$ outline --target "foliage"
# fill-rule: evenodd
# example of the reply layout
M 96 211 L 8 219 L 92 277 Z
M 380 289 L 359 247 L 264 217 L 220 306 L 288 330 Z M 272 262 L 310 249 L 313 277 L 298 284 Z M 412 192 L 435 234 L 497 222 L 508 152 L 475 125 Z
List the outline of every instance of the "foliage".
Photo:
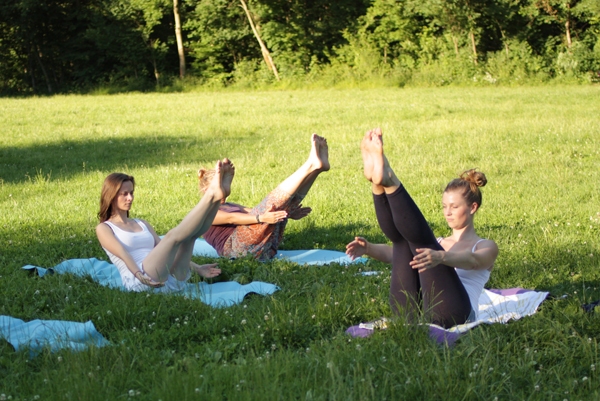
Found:
M 277 82 L 264 71 L 260 48 L 238 0 L 181 1 L 180 12 L 183 22 L 183 39 L 191 80 L 177 83 L 178 61 L 171 0 L 65 0 L 50 2 L 16 0 L 0 4 L 0 94 L 52 94 L 106 87 L 106 91 L 166 89 L 172 87 L 190 87 L 192 81 L 210 87 L 304 87 L 313 85 L 354 85 L 362 82 L 380 85 L 439 85 L 441 81 L 466 84 L 476 75 L 485 76 L 498 69 L 499 51 L 504 50 L 507 60 L 521 60 L 520 73 L 525 74 L 521 82 L 568 78 L 576 81 L 597 83 L 599 67 L 600 9 L 597 0 L 388 0 L 291 1 L 251 0 L 248 5 L 259 34 L 269 50 L 284 82 Z M 497 83 L 507 81 L 496 76 Z

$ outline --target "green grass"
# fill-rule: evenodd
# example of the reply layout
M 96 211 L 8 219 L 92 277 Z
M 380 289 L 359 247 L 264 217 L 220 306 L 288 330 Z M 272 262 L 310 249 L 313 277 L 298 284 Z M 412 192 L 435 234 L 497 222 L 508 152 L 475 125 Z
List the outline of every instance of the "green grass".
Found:
M 599 244 L 600 102 L 597 86 L 555 86 L 530 88 L 465 88 L 193 93 L 0 99 L 0 297 L 0 314 L 25 319 L 91 320 L 113 346 L 77 353 L 44 351 L 33 359 L 0 340 L 0 392 L 15 399 L 111 400 L 116 399 L 303 399 L 506 399 L 575 400 L 600 399 L 598 338 L 600 317 L 582 312 L 580 305 L 600 298 Z M 382 126 L 389 160 L 438 235 L 449 234 L 441 212 L 441 192 L 445 184 L 461 171 L 477 166 L 489 176 L 476 222 L 479 235 L 497 241 L 501 251 L 488 286 L 492 288 L 524 287 L 568 295 L 567 299 L 546 301 L 536 315 L 509 324 L 477 327 L 450 349 L 431 343 L 425 330 L 398 324 L 367 339 L 351 339 L 343 334 L 348 326 L 391 314 L 387 300 L 390 267 L 371 260 L 364 266 L 305 267 L 279 261 L 263 264 L 250 260 L 220 261 L 224 280 L 263 280 L 282 287 L 273 297 L 251 297 L 238 306 L 217 310 L 184 297 L 126 293 L 102 287 L 89 280 L 68 276 L 32 277 L 20 269 L 27 264 L 50 267 L 68 258 L 106 257 L 96 240 L 94 230 L 102 180 L 109 172 L 122 171 L 135 175 L 137 185 L 133 216 L 149 220 L 160 234 L 175 226 L 198 199 L 195 172 L 200 165 L 211 166 L 217 158 L 230 157 L 237 167 L 231 201 L 252 206 L 302 163 L 307 156 L 310 132 L 328 137 L 332 170 L 321 176 L 304 203 L 315 210 L 308 218 L 289 224 L 281 249 L 342 249 L 357 234 L 385 242 L 376 221 L 369 188 L 362 175 L 359 142 L 365 130 Z M 383 271 L 384 275 L 367 277 L 354 275 L 361 269 Z

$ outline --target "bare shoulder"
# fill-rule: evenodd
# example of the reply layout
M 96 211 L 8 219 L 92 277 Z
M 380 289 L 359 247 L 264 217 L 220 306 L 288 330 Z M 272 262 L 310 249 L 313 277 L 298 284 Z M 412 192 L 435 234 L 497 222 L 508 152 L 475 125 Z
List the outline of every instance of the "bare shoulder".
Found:
M 482 239 L 477 245 L 477 250 L 486 249 L 494 250 L 494 251 L 498 252 L 499 249 L 495 241 L 488 239 Z
M 111 228 L 108 225 L 103 222 L 101 223 L 99 223 L 96 227 L 96 232 L 99 233 L 103 233 L 112 232 Z

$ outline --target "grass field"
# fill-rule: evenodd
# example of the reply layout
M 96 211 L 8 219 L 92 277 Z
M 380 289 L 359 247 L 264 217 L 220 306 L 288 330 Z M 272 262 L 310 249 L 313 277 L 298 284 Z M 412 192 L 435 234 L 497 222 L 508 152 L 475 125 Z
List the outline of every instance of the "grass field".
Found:
M 44 351 L 33 358 L 0 340 L 0 392 L 8 399 L 139 400 L 254 399 L 301 400 L 493 399 L 585 400 L 600 399 L 599 315 L 583 313 L 579 305 L 600 299 L 600 198 L 600 95 L 598 86 L 467 88 L 195 93 L 0 99 L 0 313 L 26 320 L 57 319 L 83 322 L 91 320 L 113 346 L 77 353 Z M 391 163 L 438 236 L 450 233 L 441 214 L 441 191 L 447 182 L 465 169 L 478 167 L 489 176 L 475 225 L 480 236 L 496 240 L 501 250 L 488 288 L 522 287 L 547 291 L 567 299 L 545 301 L 536 315 L 509 324 L 477 327 L 450 349 L 431 342 L 424 329 L 397 324 L 367 339 L 350 339 L 343 332 L 349 326 L 388 315 L 389 266 L 371 260 L 364 266 L 305 267 L 279 261 L 263 264 L 250 260 L 218 261 L 225 274 L 218 280 L 260 280 L 277 284 L 282 289 L 271 297 L 251 297 L 238 306 L 218 310 L 182 297 L 120 292 L 99 286 L 91 280 L 68 276 L 32 277 L 20 269 L 27 264 L 49 267 L 69 258 L 106 258 L 96 239 L 94 230 L 102 180 L 109 172 L 122 171 L 134 175 L 137 183 L 133 216 L 148 220 L 160 234 L 175 226 L 199 198 L 195 173 L 200 165 L 211 166 L 217 158 L 229 157 L 237 167 L 231 201 L 252 206 L 302 163 L 308 154 L 310 132 L 315 132 L 328 138 L 332 170 L 321 176 L 304 203 L 315 211 L 307 218 L 289 224 L 281 249 L 342 249 L 357 234 L 382 243 L 385 239 L 376 222 L 369 186 L 363 178 L 359 142 L 366 129 L 382 126 Z M 384 271 L 380 276 L 356 276 L 359 269 Z

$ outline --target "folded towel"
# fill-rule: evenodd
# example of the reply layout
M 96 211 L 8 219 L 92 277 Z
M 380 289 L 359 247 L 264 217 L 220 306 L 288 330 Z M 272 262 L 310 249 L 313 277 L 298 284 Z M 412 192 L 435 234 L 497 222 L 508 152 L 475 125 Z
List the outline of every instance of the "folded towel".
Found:
M 202 282 L 197 284 L 185 283 L 181 291 L 171 293 L 186 296 L 193 299 L 197 299 L 206 304 L 215 307 L 224 307 L 239 303 L 250 293 L 256 293 L 262 295 L 270 295 L 279 289 L 276 285 L 257 281 L 244 285 L 234 282 L 223 282 L 212 284 Z M 50 269 L 46 269 L 31 265 L 24 266 L 23 269 L 36 270 L 40 276 L 54 272 L 61 274 L 67 273 L 82 276 L 89 276 L 102 285 L 127 291 L 122 283 L 120 274 L 115 266 L 105 261 L 92 258 L 90 259 L 73 259 L 65 261 Z M 149 291 L 166 293 L 166 288 L 163 287 Z
M 313 250 L 278 251 L 275 258 L 288 260 L 299 264 L 314 265 L 324 265 L 333 263 L 344 264 L 363 263 L 367 260 L 363 258 L 359 258 L 353 261 L 350 257 L 343 252 L 328 250 L 313 249 Z M 217 251 L 203 239 L 197 239 L 195 243 L 193 252 L 194 256 L 219 257 Z
M 488 324 L 499 323 L 506 323 L 511 320 L 517 320 L 535 313 L 540 304 L 544 301 L 549 294 L 548 292 L 540 292 L 518 288 L 496 290 L 483 290 L 479 300 L 479 307 L 478 320 L 474 322 L 459 325 L 446 329 L 436 325 L 429 324 L 429 334 L 431 338 L 440 343 L 445 343 L 451 346 L 461 335 L 472 328 L 484 323 Z M 365 324 L 364 322 L 357 326 L 353 326 L 347 329 L 346 333 L 354 337 L 366 337 L 372 334 L 375 328 L 387 328 L 386 320 L 383 320 Z
M 33 356 L 45 347 L 49 347 L 52 352 L 65 348 L 75 351 L 80 351 L 86 349 L 90 346 L 102 347 L 110 344 L 96 329 L 91 321 L 84 323 L 67 321 L 47 320 L 33 320 L 28 322 L 8 316 L 0 316 L 0 336 L 10 343 L 17 351 L 24 347 L 29 347 Z

